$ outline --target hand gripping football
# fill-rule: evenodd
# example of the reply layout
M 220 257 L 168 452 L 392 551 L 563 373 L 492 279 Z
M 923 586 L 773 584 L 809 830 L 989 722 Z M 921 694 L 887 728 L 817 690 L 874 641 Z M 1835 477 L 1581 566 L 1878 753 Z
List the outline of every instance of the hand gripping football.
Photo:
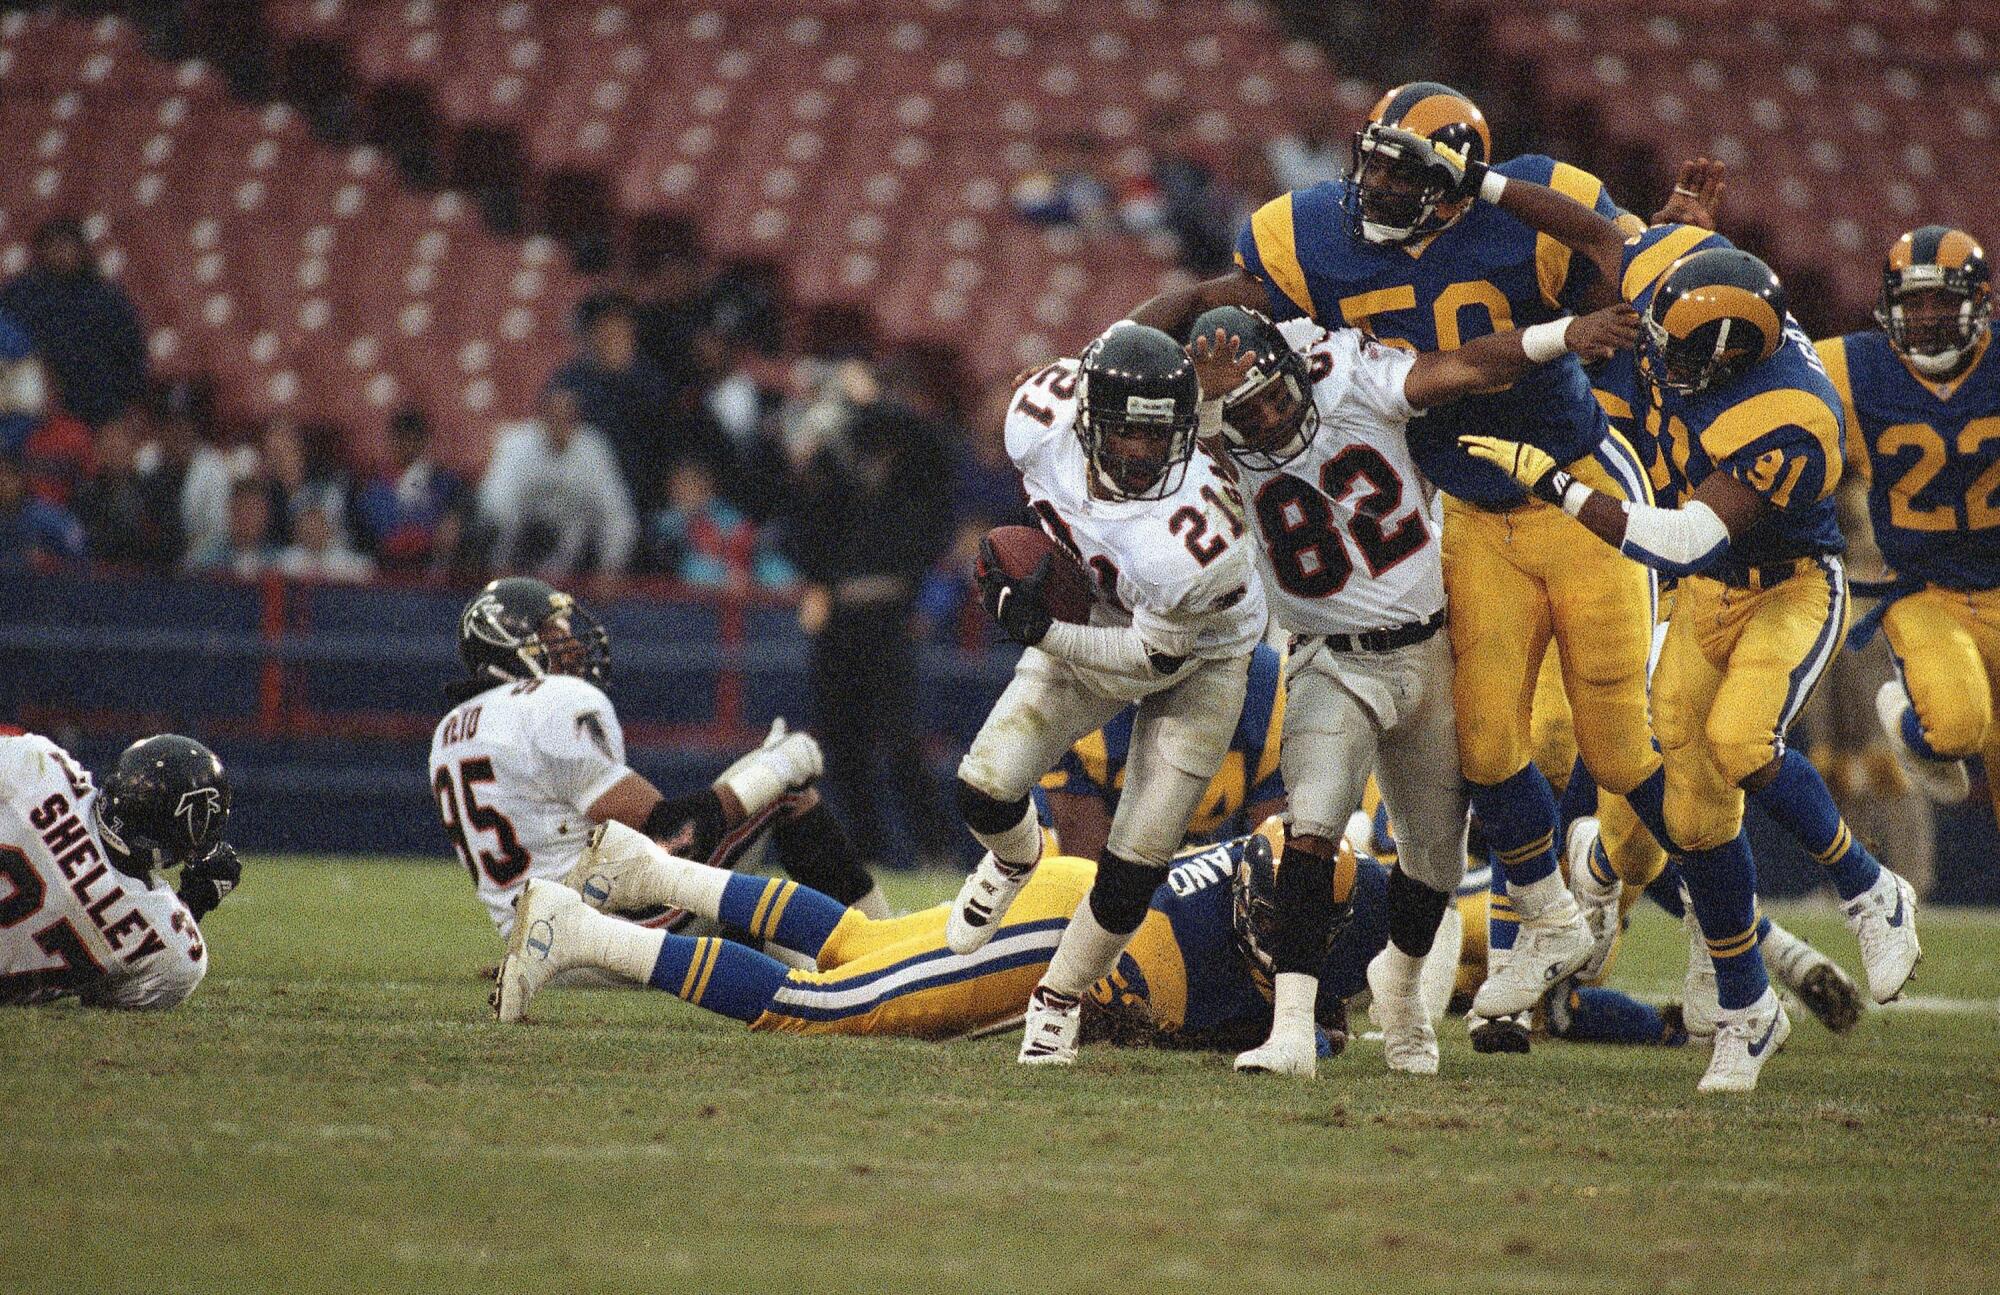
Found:
M 987 534 L 988 545 L 1003 574 L 1011 581 L 1023 580 L 1031 576 L 1044 557 L 1050 558 L 1050 571 L 1043 589 L 1044 604 L 1049 615 L 1055 619 L 1074 624 L 1088 624 L 1092 596 L 1090 582 L 1083 568 L 1053 543 L 1043 531 L 1032 527 L 1014 525 L 995 528 Z

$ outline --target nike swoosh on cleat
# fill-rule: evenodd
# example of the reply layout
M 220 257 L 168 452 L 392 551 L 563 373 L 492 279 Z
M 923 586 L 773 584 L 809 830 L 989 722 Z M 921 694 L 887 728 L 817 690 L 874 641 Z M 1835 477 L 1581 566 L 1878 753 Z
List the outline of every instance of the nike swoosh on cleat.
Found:
M 1778 1018 L 1775 1014 L 1761 1038 L 1747 1049 L 1748 1053 L 1752 1058 L 1761 1056 L 1774 1034 Z
M 1888 918 L 1887 923 L 1891 928 L 1902 927 L 1905 917 L 1905 905 L 1900 886 L 1897 890 L 1897 898 L 1896 907 L 1893 914 Z

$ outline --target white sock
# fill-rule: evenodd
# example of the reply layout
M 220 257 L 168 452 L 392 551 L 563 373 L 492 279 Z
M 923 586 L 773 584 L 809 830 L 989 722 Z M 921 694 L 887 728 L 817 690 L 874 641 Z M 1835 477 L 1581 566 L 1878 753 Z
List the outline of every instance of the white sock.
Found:
M 1087 896 L 1081 900 L 1061 939 L 1041 982 L 1042 986 L 1069 997 L 1078 997 L 1093 984 L 1111 973 L 1132 936 L 1108 931 L 1099 924 L 1091 910 Z
M 658 960 L 666 934 L 663 930 L 647 928 L 579 906 L 576 913 L 579 960 L 582 964 L 604 969 L 636 983 L 647 983 Z
M 714 785 L 729 790 L 741 805 L 746 815 L 752 817 L 761 812 L 786 791 L 786 783 L 771 767 L 768 760 L 752 757 L 742 762 L 741 766 L 726 772 L 724 778 Z
M 1416 993 L 1426 959 L 1410 956 L 1392 942 L 1385 947 L 1382 957 L 1382 976 L 1385 982 L 1385 988 L 1402 996 Z
M 1034 867 L 1040 860 L 1043 842 L 1042 832 L 1030 802 L 1020 821 L 999 833 L 987 834 L 974 829 L 972 834 L 995 858 L 1002 866 L 1017 873 Z
M 877 882 L 866 894 L 856 901 L 850 906 L 872 920 L 884 920 L 894 916 L 893 911 L 880 886 Z
M 1516 885 L 1510 882 L 1508 889 L 1516 910 L 1523 922 L 1537 921 L 1545 917 L 1553 918 L 1559 923 L 1564 919 L 1563 909 L 1566 904 L 1572 912 L 1576 911 L 1573 898 L 1565 887 L 1560 872 L 1552 874 L 1526 886 Z
M 733 872 L 673 855 L 662 848 L 656 848 L 657 869 L 649 870 L 649 878 L 657 881 L 658 894 L 646 896 L 651 902 L 682 908 L 704 918 L 717 919 L 724 892 Z
M 1280 972 L 1274 977 L 1272 1043 L 1287 1038 L 1301 1038 L 1308 1043 L 1313 1043 L 1318 977 L 1309 973 Z

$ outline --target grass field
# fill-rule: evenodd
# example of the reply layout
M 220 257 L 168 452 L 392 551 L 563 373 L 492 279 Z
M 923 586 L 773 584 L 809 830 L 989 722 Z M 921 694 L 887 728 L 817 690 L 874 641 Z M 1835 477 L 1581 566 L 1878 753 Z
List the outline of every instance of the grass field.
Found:
M 656 993 L 558 990 L 537 1003 L 535 1024 L 504 1030 L 490 1021 L 476 971 L 498 948 L 461 872 L 444 865 L 295 860 L 261 865 L 208 925 L 215 966 L 191 1004 L 163 1017 L 109 1016 L 62 1005 L 8 1013 L 0 1027 L 0 1142 L 10 1223 L 0 1234 L 0 1291 L 852 1291 L 1490 1290 L 1990 1291 L 2000 1276 L 2000 1079 L 1994 1001 L 2000 997 L 2000 919 L 1929 909 L 1920 1005 L 1874 1014 L 1844 1040 L 1801 1018 L 1791 1046 L 1748 1099 L 1695 1099 L 1703 1053 L 1544 1045 L 1528 1058 L 1474 1056 L 1457 1021 L 1447 1021 L 1441 1081 L 1390 1078 L 1373 1043 L 1359 1043 L 1309 1085 L 1238 1079 L 1224 1057 L 1093 1050 L 1073 1073 L 1026 1072 L 1011 1064 L 1012 1039 L 960 1044 L 754 1036 Z M 1678 980 L 1679 930 L 1653 915 L 1636 922 L 1620 980 L 1663 996 Z M 1851 962 L 1852 942 L 1829 909 L 1786 914 L 1803 933 Z M 948 880 L 903 878 L 895 898 L 908 906 L 941 896 Z

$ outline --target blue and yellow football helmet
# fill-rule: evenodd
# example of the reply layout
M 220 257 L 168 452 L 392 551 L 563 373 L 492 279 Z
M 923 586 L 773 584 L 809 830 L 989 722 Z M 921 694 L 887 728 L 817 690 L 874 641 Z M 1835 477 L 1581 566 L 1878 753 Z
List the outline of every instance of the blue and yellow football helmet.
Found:
M 1367 123 L 1353 137 L 1349 186 L 1343 200 L 1351 234 L 1374 244 L 1401 245 L 1441 232 L 1465 214 L 1472 199 L 1452 193 L 1428 170 L 1393 148 L 1383 148 L 1379 128 L 1395 127 L 1449 146 L 1482 164 L 1492 160 L 1491 131 L 1481 111 L 1467 96 L 1439 82 L 1411 82 L 1390 91 L 1372 109 Z
M 1651 383 L 1684 396 L 1693 396 L 1738 379 L 1776 352 L 1782 341 L 1787 309 L 1786 294 L 1779 278 L 1760 258 L 1736 248 L 1714 248 L 1685 255 L 1670 266 L 1655 286 L 1642 317 L 1638 354 L 1639 366 Z
M 1935 376 L 1952 373 L 1988 333 L 1991 315 L 1991 271 L 1980 243 L 1967 232 L 1943 225 L 1927 225 L 1904 234 L 1890 250 L 1883 270 L 1882 288 L 1873 317 L 1886 333 L 1891 347 L 1921 372 Z M 1912 311 L 1925 303 L 1913 299 L 1928 292 L 1945 295 L 1932 309 Z

